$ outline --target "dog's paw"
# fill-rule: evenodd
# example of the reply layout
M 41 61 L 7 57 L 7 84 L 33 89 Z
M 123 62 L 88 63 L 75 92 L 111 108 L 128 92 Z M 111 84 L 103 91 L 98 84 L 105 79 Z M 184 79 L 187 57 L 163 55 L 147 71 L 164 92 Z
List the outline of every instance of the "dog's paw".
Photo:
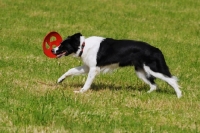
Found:
M 73 92 L 77 94 L 78 93 L 82 93 L 79 91 L 75 91 Z
M 146 92 L 149 93 L 150 93 L 156 90 L 156 88 L 152 88 L 154 89 L 150 89 L 149 91 Z
M 150 93 L 156 90 L 157 86 L 156 88 L 156 85 L 151 85 L 150 88 L 150 90 L 146 92 L 149 93 Z
M 82 89 L 78 90 L 80 91 L 74 91 L 74 93 L 82 93 L 86 92 Z
M 61 77 L 61 79 L 60 77 L 57 81 L 57 83 L 60 83 L 65 79 Z
M 177 93 L 177 98 L 181 98 L 182 96 L 182 95 L 181 91 Z

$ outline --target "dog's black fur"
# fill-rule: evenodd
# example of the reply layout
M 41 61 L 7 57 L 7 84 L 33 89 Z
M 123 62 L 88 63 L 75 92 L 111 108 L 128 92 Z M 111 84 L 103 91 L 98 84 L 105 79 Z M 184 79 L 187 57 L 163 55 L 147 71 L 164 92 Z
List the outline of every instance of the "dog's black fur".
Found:
M 166 64 L 164 57 L 162 53 L 159 49 L 152 46 L 144 42 L 139 41 L 127 40 L 115 40 L 110 38 L 106 38 L 105 40 L 101 42 L 99 50 L 97 54 L 97 66 L 103 66 L 118 63 L 120 67 L 127 66 L 135 66 L 135 69 L 141 69 L 143 68 L 143 64 L 145 64 L 150 67 L 153 71 L 162 73 L 167 76 L 171 78 L 171 73 L 170 73 L 167 65 Z

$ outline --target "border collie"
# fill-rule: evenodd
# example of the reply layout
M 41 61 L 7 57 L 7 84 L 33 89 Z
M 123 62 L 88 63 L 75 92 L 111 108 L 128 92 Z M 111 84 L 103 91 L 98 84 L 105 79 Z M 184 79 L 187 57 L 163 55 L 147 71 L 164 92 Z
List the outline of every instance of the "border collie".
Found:
M 182 95 L 181 91 L 177 82 L 177 78 L 174 76 L 172 76 L 166 63 L 164 57 L 162 53 L 159 49 L 152 46 L 145 42 L 140 41 L 128 40 L 117 40 L 110 38 L 106 38 L 94 36 L 86 38 L 80 33 L 76 33 L 75 35 L 69 36 L 64 40 L 63 40 L 59 46 L 52 49 L 52 53 L 56 55 L 58 59 L 63 56 L 67 56 L 72 54 L 77 57 L 81 58 L 84 64 L 83 66 L 76 67 L 69 70 L 60 77 L 57 82 L 59 83 L 63 81 L 66 77 L 83 74 L 88 74 L 87 80 L 82 88 L 78 91 L 73 91 L 76 93 L 82 93 L 87 91 L 90 87 L 96 75 L 102 72 L 106 72 L 111 71 L 117 67 L 134 66 L 137 76 L 146 83 L 150 86 L 150 90 L 147 92 L 149 93 L 155 90 L 157 86 L 154 81 L 157 77 L 158 78 L 168 83 L 175 91 L 178 98 L 180 98 Z

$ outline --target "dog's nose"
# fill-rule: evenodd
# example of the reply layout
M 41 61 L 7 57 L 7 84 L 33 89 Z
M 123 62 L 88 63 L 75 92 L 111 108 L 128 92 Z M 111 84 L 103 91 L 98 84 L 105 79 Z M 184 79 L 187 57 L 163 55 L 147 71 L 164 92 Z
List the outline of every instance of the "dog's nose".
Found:
M 53 48 L 51 51 L 53 54 L 55 53 Z

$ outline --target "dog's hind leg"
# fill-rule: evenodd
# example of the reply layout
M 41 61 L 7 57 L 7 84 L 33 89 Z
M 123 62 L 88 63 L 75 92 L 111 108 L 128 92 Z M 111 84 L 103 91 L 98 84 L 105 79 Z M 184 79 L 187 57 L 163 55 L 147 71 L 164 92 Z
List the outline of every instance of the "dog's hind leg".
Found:
M 175 91 L 178 98 L 180 98 L 182 95 L 182 93 L 180 89 L 179 90 L 179 86 L 177 82 L 177 78 L 173 76 L 169 77 L 161 73 L 152 71 L 148 66 L 144 65 L 144 68 L 145 72 L 146 72 L 151 75 L 153 75 L 153 76 L 162 80 L 166 82 L 172 87 L 173 87 Z
M 86 81 L 83 87 L 83 89 L 82 87 L 80 91 L 73 91 L 76 93 L 82 93 L 87 91 L 90 87 L 96 75 L 100 73 L 100 67 L 91 67 L 89 70 L 88 76 Z
M 76 75 L 84 74 L 89 72 L 89 67 L 84 65 L 82 66 L 81 66 L 70 69 L 58 79 L 57 83 L 61 83 L 66 77 Z
M 138 69 L 135 68 L 137 76 L 150 86 L 150 90 L 147 92 L 150 93 L 155 90 L 156 90 L 156 86 L 157 87 L 154 81 L 155 78 L 150 75 L 149 75 L 142 69 L 140 69 L 136 68 Z

